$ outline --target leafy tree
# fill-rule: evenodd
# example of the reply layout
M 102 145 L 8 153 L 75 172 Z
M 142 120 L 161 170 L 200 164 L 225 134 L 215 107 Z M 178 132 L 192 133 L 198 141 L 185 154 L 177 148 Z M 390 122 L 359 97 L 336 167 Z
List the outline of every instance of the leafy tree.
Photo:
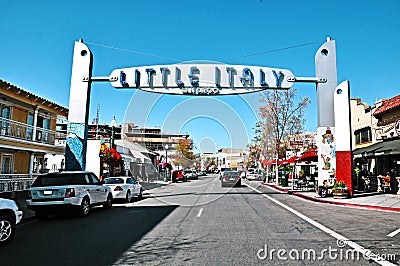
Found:
M 181 168 L 191 168 L 196 162 L 196 157 L 191 150 L 192 144 L 190 139 L 180 139 L 179 142 L 175 147 L 176 152 L 174 156 L 174 164 L 177 165 L 181 166 Z

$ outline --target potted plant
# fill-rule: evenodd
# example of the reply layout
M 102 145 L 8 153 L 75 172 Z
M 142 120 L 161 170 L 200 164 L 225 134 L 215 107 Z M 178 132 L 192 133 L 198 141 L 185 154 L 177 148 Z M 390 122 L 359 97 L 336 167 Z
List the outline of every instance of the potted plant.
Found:
M 302 169 L 300 170 L 299 171 L 299 176 L 300 178 L 303 177 L 304 173 L 304 170 Z
M 341 181 L 339 182 L 335 182 L 334 187 L 333 185 L 332 191 L 334 198 L 336 198 L 343 199 L 348 197 L 348 189 L 345 182 Z

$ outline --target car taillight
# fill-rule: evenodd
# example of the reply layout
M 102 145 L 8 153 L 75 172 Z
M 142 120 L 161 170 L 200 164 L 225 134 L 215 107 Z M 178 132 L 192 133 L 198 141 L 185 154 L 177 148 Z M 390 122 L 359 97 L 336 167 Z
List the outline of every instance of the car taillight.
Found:
M 65 198 L 68 198 L 75 197 L 75 192 L 74 188 L 67 188 L 66 191 Z
M 114 190 L 115 191 L 122 191 L 123 190 L 120 186 L 116 186 Z

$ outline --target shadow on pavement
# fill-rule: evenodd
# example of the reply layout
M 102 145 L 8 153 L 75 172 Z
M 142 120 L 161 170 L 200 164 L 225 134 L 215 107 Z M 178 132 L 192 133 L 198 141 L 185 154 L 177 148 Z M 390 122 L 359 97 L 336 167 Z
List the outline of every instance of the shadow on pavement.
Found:
M 172 212 L 178 206 L 134 207 L 128 208 L 121 206 L 106 210 L 102 208 L 94 208 L 87 218 L 77 218 L 69 216 L 54 216 L 42 221 L 37 220 L 18 226 L 15 239 L 8 245 L 0 248 L 1 265 L 99 265 L 110 265 L 114 262 L 128 249 L 156 226 Z

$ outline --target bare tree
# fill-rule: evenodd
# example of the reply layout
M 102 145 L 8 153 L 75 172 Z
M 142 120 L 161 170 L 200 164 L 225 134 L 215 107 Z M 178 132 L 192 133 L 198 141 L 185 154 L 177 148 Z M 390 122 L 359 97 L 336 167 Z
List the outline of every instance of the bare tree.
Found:
M 297 89 L 294 88 L 289 90 L 279 90 L 275 89 L 273 90 L 263 91 L 260 101 L 264 103 L 259 109 L 259 112 L 261 116 L 264 130 L 262 136 L 264 140 L 264 144 L 269 152 L 266 153 L 266 157 L 270 157 L 268 155 L 274 154 L 279 158 L 284 158 L 284 143 L 287 138 L 292 135 L 301 133 L 305 122 L 305 116 L 304 116 L 306 109 L 310 103 L 309 97 L 305 97 L 300 99 L 297 96 Z
M 270 145 L 268 137 L 270 132 L 268 123 L 263 123 L 263 121 L 258 121 L 253 129 L 255 133 L 251 143 L 247 145 L 249 152 L 248 158 L 246 163 L 247 167 L 258 167 L 257 163 L 261 161 L 262 158 L 269 158 L 272 151 L 269 146 Z

